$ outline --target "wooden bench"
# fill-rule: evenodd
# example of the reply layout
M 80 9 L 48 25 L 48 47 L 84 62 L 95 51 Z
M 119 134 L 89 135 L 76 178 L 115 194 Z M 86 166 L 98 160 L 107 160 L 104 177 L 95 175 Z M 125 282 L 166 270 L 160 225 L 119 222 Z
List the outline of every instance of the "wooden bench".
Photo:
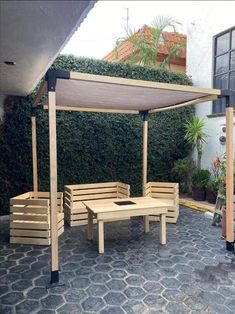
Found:
M 30 244 L 41 245 L 50 245 L 51 241 L 50 236 L 50 192 L 28 192 L 15 197 L 10 199 L 10 243 Z M 63 193 L 58 192 L 57 195 L 57 199 L 58 223 L 57 221 L 58 236 L 64 232 L 64 224 L 63 201 Z
M 154 198 L 167 199 L 173 199 L 174 209 L 169 209 L 167 214 L 166 217 L 166 221 L 169 223 L 176 223 L 178 218 L 179 212 L 179 187 L 178 183 L 158 182 L 150 182 L 146 184 L 145 190 L 145 194 L 146 196 L 150 196 Z M 152 221 L 159 221 L 159 217 L 157 216 L 151 216 L 148 218 Z
M 130 196 L 130 186 L 126 184 L 119 182 L 107 182 L 105 183 L 79 184 L 80 185 L 66 185 L 64 189 L 64 201 L 65 219 L 69 226 L 79 226 L 88 224 L 88 213 L 86 208 L 83 202 L 85 201 L 102 199 L 119 198 L 125 198 Z

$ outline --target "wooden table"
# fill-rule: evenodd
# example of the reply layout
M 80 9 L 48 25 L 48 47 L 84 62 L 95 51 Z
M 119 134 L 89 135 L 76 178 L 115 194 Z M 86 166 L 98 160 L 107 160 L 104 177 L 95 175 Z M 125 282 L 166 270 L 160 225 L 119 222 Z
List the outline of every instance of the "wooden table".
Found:
M 173 209 L 173 201 L 169 199 L 156 199 L 149 197 L 137 197 L 135 198 L 127 198 L 119 200 L 113 199 L 86 201 L 84 203 L 88 211 L 88 239 L 92 241 L 93 235 L 93 217 L 97 218 L 98 228 L 98 233 L 99 253 L 104 253 L 104 222 L 115 220 L 128 218 L 138 216 L 144 216 L 144 231 L 149 233 L 149 222 L 148 215 L 160 215 L 160 244 L 166 244 L 166 216 L 168 209 Z

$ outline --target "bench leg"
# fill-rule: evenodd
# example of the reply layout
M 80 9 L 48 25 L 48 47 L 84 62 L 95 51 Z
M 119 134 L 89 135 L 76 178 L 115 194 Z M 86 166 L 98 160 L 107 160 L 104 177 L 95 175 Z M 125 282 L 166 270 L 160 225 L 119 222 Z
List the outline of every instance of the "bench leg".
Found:
M 98 223 L 98 235 L 99 249 L 99 253 L 102 254 L 104 253 L 104 222 L 101 220 L 99 220 Z
M 89 209 L 88 212 L 88 240 L 92 240 L 93 238 L 93 215 L 91 211 Z
M 144 229 L 145 233 L 148 233 L 149 231 L 149 216 L 144 216 Z
M 165 214 L 161 214 L 160 217 L 160 242 L 162 245 L 166 244 L 166 216 Z

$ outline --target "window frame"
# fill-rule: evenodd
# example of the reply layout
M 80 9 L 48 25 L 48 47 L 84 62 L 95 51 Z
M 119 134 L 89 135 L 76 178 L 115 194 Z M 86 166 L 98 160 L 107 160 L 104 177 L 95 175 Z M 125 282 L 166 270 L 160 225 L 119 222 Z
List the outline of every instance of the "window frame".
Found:
M 231 69 L 231 58 L 232 52 L 235 52 L 235 46 L 232 50 L 232 34 L 233 30 L 235 33 L 235 26 L 232 26 L 232 27 L 221 32 L 213 36 L 213 40 L 212 59 L 212 78 L 213 88 L 217 88 L 215 82 L 216 82 L 216 78 L 223 75 L 227 75 L 228 77 L 228 88 L 226 89 L 230 90 L 230 79 L 231 73 L 235 73 L 235 69 Z M 228 54 L 229 58 L 229 62 L 228 66 L 229 66 L 228 70 L 225 72 L 216 74 L 216 62 L 217 58 L 227 54 Z M 226 51 L 217 55 L 216 53 L 217 51 L 217 39 L 228 33 L 229 33 L 229 49 Z M 212 108 L 212 115 L 224 114 L 225 112 L 225 108 L 226 104 L 222 98 L 217 100 L 213 101 Z M 215 109 L 218 104 L 219 101 L 219 111 Z

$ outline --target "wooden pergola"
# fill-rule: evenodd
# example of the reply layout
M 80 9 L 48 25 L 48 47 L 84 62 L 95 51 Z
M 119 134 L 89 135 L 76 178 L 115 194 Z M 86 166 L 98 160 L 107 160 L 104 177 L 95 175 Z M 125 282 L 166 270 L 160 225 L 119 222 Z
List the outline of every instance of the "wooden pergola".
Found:
M 58 244 L 56 203 L 57 201 L 57 162 L 56 127 L 56 110 L 112 113 L 133 114 L 141 115 L 143 118 L 143 162 L 142 177 L 143 195 L 145 191 L 144 187 L 147 182 L 147 157 L 148 135 L 148 115 L 157 112 L 196 104 L 214 100 L 220 97 L 226 97 L 227 101 L 226 116 L 226 187 L 226 246 L 229 251 L 234 250 L 233 178 L 233 161 L 234 157 L 233 138 L 233 107 L 231 101 L 231 95 L 229 92 L 212 89 L 139 80 L 72 72 L 61 70 L 49 70 L 33 102 L 32 106 L 35 110 L 38 106 L 43 106 L 44 109 L 48 109 L 49 115 L 49 142 L 50 164 L 50 198 L 51 210 L 50 214 L 51 228 L 51 283 L 55 283 L 59 281 Z M 33 166 L 33 188 L 36 193 L 38 190 L 37 155 L 36 130 L 36 116 L 32 113 L 32 144 Z M 47 94 L 48 97 L 46 101 L 41 104 L 42 97 Z

